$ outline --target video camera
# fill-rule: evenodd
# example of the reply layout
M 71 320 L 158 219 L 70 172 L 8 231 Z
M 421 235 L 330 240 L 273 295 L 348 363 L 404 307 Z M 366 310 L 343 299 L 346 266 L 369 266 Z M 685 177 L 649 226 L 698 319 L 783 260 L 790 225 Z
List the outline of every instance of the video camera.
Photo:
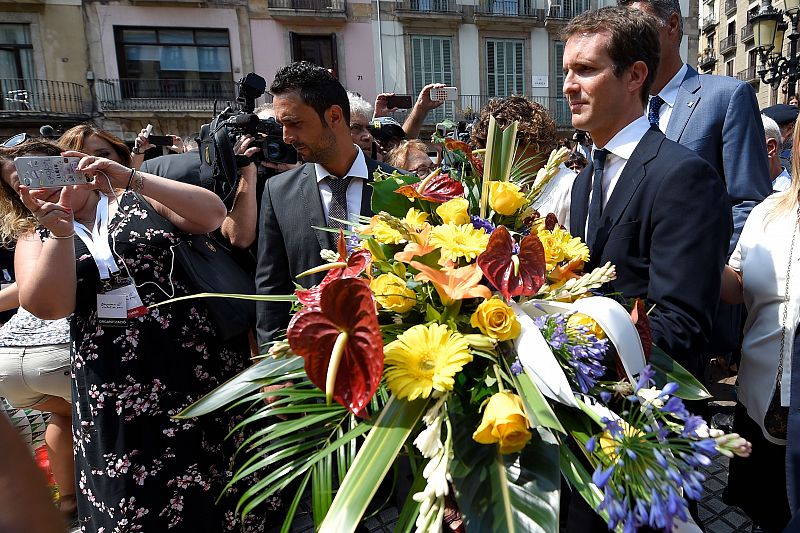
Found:
M 216 103 L 214 111 L 215 115 L 210 124 L 206 124 L 201 127 L 199 140 L 201 161 L 200 180 L 203 186 L 215 192 L 230 210 L 234 200 L 239 178 L 238 169 L 255 162 L 260 173 L 269 170 L 257 164 L 261 161 L 293 164 L 297 162 L 297 153 L 293 147 L 283 142 L 283 128 L 273 117 L 263 120 L 253 113 L 256 99 L 263 95 L 266 89 L 266 80 L 253 72 L 239 80 L 239 93 L 235 103 L 229 105 L 216 116 Z M 255 138 L 250 146 L 262 149 L 252 158 L 234 154 L 234 146 L 238 139 L 248 134 Z

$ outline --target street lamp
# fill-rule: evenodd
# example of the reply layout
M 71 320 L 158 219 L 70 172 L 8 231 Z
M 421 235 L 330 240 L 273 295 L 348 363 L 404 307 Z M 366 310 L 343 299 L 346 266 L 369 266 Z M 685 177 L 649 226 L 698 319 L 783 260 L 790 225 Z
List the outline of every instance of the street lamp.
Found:
M 795 95 L 795 83 L 800 77 L 800 60 L 797 56 L 797 42 L 800 35 L 798 28 L 798 21 L 800 17 L 800 0 L 784 0 L 785 12 L 772 7 L 772 0 L 762 0 L 762 5 L 756 14 L 750 17 L 750 22 L 753 26 L 755 46 L 759 56 L 761 68 L 757 71 L 761 80 L 775 88 L 785 79 L 788 84 L 788 96 Z M 784 35 L 791 26 L 789 54 L 788 58 L 782 55 Z M 784 19 L 789 18 L 789 23 Z

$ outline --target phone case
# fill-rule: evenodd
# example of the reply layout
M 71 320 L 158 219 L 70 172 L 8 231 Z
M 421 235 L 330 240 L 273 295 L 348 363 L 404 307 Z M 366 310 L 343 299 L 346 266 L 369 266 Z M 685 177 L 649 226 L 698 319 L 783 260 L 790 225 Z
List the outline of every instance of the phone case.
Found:
M 87 183 L 86 175 L 75 170 L 80 160 L 80 157 L 40 156 L 26 156 L 15 158 L 14 163 L 17 171 L 20 184 L 33 188 L 50 188 Z
M 436 101 L 452 101 L 458 99 L 458 89 L 455 87 L 442 87 L 438 88 L 434 88 L 430 90 L 430 96 L 431 100 Z

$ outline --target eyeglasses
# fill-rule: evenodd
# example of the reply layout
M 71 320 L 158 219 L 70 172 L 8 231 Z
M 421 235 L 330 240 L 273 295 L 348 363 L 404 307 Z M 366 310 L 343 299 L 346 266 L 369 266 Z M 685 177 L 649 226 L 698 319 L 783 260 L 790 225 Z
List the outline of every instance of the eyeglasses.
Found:
M 9 138 L 3 142 L 1 146 L 7 148 L 11 148 L 23 143 L 29 138 L 27 133 L 23 132 L 15 135 Z
M 407 170 L 410 172 L 415 174 L 419 177 L 423 178 L 428 176 L 431 172 L 437 168 L 437 165 L 422 165 L 415 168 Z

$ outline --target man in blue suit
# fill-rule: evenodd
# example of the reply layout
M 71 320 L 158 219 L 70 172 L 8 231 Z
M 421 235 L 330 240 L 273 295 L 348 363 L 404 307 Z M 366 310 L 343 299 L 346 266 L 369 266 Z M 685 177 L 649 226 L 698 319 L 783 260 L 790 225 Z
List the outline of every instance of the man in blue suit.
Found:
M 747 83 L 725 76 L 699 74 L 695 69 L 684 63 L 680 55 L 680 45 L 683 34 L 683 23 L 679 0 L 621 0 L 619 4 L 642 10 L 655 17 L 660 24 L 659 33 L 661 56 L 646 113 L 649 120 L 657 125 L 667 138 L 692 149 L 712 165 L 723 180 L 731 197 L 734 225 L 734 232 L 730 242 L 729 255 L 733 250 L 745 221 L 753 207 L 771 193 L 771 183 L 768 167 L 764 132 L 754 91 Z

